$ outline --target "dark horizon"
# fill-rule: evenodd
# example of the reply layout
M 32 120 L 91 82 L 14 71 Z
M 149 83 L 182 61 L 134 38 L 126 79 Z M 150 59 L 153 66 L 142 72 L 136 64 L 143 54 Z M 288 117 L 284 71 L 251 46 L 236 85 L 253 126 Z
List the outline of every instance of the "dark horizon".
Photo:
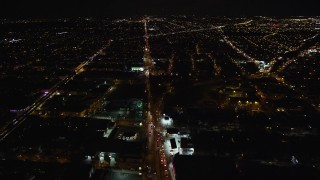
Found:
M 259 2 L 250 0 L 243 0 L 239 1 L 231 0 L 219 0 L 212 2 L 208 0 L 201 0 L 195 1 L 189 0 L 185 1 L 181 0 L 175 0 L 173 1 L 165 0 L 153 2 L 149 2 L 146 0 L 140 0 L 132 1 L 124 0 L 118 1 L 114 0 L 104 1 L 98 0 L 87 2 L 65 2 L 61 0 L 52 1 L 52 0 L 44 2 L 36 0 L 37 1 L 27 2 L 19 0 L 13 0 L 11 1 L 5 0 L 0 7 L 2 18 L 51 18 L 74 17 L 103 17 L 126 16 L 157 15 L 195 15 L 218 16 L 315 16 L 320 15 L 312 0 L 301 1 L 297 0 L 292 1 L 286 0 L 282 1 L 272 0 L 268 1 L 264 0 Z

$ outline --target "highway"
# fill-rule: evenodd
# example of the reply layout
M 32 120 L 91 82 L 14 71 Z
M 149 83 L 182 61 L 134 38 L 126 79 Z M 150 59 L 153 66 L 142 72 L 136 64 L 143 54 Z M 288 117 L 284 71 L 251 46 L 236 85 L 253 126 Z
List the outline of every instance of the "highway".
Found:
M 109 40 L 108 43 L 92 56 L 80 64 L 75 68 L 74 69 L 74 73 L 68 75 L 63 79 L 50 88 L 47 92 L 40 97 L 31 105 L 30 105 L 22 115 L 20 115 L 11 121 L 10 121 L 2 128 L 0 136 L 0 142 L 3 142 L 11 133 L 25 122 L 28 116 L 33 113 L 36 109 L 42 106 L 50 99 L 54 96 L 59 88 L 66 84 L 70 81 L 76 76 L 82 72 L 83 72 L 83 67 L 87 65 L 92 62 L 95 58 L 97 56 L 109 46 L 110 46 L 111 40 Z
M 145 81 L 147 96 L 147 102 L 148 106 L 147 114 L 147 118 L 145 126 L 145 131 L 148 137 L 148 145 L 147 143 L 148 151 L 146 158 L 145 156 L 147 166 L 156 171 L 156 176 L 158 177 L 153 177 L 153 178 L 157 179 L 161 178 L 159 176 L 159 169 L 156 165 L 155 160 L 156 155 L 155 148 L 154 140 L 155 138 L 154 132 L 151 128 L 151 124 L 152 126 L 154 124 L 154 120 L 150 111 L 151 110 L 152 102 L 151 92 L 150 85 L 149 73 L 151 70 L 152 63 L 149 44 L 149 37 L 147 27 L 147 19 L 143 20 L 145 34 L 144 37 L 145 43 L 144 56 L 145 76 Z M 150 179 L 150 173 L 146 176 Z
M 145 131 L 148 137 L 148 154 L 146 158 L 146 165 L 156 172 L 152 179 L 157 179 L 161 180 L 164 179 L 168 179 L 169 177 L 165 175 L 166 164 L 163 160 L 162 142 L 163 138 L 162 133 L 162 129 L 159 122 L 160 108 L 159 104 L 162 102 L 157 102 L 157 104 L 153 102 L 153 97 L 150 84 L 149 74 L 152 74 L 153 66 L 150 48 L 149 43 L 149 37 L 147 23 L 149 18 L 147 18 L 142 21 L 144 26 L 145 33 L 144 38 L 145 42 L 144 57 L 145 77 L 145 81 L 147 96 L 147 102 L 148 106 L 147 113 L 147 119 L 145 127 Z M 150 179 L 151 177 L 147 177 Z

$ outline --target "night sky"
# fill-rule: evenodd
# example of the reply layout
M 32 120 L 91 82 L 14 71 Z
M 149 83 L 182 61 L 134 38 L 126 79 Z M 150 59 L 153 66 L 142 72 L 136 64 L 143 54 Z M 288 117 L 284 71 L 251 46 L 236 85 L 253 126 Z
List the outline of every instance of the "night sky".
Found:
M 97 17 L 139 15 L 158 15 L 179 14 L 212 15 L 243 16 L 260 15 L 282 16 L 299 15 L 320 15 L 319 9 L 317 5 L 317 0 L 88 0 L 84 1 L 56 0 L 1 0 L 0 5 L 1 17 L 12 18 L 18 18 L 67 17 L 76 17 L 80 16 L 91 17 Z

